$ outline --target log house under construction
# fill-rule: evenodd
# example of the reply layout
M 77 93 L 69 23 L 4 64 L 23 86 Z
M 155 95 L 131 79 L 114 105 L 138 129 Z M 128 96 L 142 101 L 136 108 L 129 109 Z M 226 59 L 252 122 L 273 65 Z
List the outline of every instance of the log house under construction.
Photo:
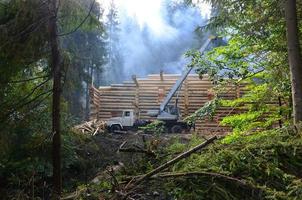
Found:
M 152 110 L 159 109 L 159 106 L 173 85 L 181 75 L 174 74 L 165 74 L 161 73 L 149 75 L 145 78 L 138 78 L 134 75 L 131 81 L 125 81 L 121 84 L 114 84 L 97 88 L 91 86 L 90 95 L 90 119 L 95 119 L 106 120 L 112 117 L 121 116 L 122 111 L 126 109 L 133 109 L 139 119 L 150 120 L 156 119 L 147 115 L 147 110 Z M 212 88 L 214 86 L 208 77 L 199 78 L 198 74 L 190 74 L 186 79 L 178 93 L 179 97 L 178 105 L 180 107 L 183 118 L 193 113 L 207 102 L 213 98 Z M 220 126 L 219 123 L 223 117 L 239 111 L 231 108 L 223 107 L 218 109 L 214 118 L 212 119 L 204 119 L 196 122 L 196 131 L 201 134 L 205 135 L 216 134 L 224 134 L 230 130 L 229 128 Z M 233 99 L 238 97 L 243 94 L 243 86 L 230 86 L 225 93 L 219 94 L 221 98 L 229 99 Z M 172 98 L 171 103 L 175 103 L 175 97 Z

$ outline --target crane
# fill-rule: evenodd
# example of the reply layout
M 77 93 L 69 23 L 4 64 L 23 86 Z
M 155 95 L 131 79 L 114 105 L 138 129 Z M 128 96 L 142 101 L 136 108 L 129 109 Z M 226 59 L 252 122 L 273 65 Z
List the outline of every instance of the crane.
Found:
M 182 132 L 182 130 L 187 129 L 188 125 L 184 122 L 179 119 L 180 117 L 180 110 L 177 105 L 178 101 L 177 97 L 174 105 L 169 105 L 170 101 L 179 90 L 181 87 L 184 81 L 190 73 L 194 67 L 188 67 L 184 72 L 178 80 L 174 84 L 162 103 L 160 105 L 159 110 L 149 110 L 148 113 L 149 116 L 157 117 L 158 120 L 161 120 L 165 122 L 166 126 L 171 132 L 176 133 Z M 206 41 L 200 49 L 201 54 L 202 54 L 207 50 L 210 45 L 212 41 L 217 41 L 219 37 L 210 36 Z

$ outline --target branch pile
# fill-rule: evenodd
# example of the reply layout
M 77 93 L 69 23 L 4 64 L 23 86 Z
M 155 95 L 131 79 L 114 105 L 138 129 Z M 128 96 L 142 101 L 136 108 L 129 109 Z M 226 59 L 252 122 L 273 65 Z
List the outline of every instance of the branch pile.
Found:
M 117 190 L 115 191 L 117 196 L 115 196 L 111 199 L 135 199 L 130 197 L 131 195 L 135 190 L 138 186 L 145 182 L 148 182 L 149 180 L 154 178 L 158 174 L 164 170 L 172 166 L 181 160 L 190 156 L 190 155 L 199 151 L 206 147 L 213 142 L 218 139 L 217 136 L 214 136 L 202 143 L 182 153 L 170 160 L 161 165 L 147 173 L 146 174 L 134 177 L 129 181 L 123 189 L 119 191 Z M 120 150 L 123 145 L 125 144 L 123 143 L 120 148 Z
M 252 200 L 255 199 L 280 199 L 289 200 L 302 199 L 301 162 L 302 164 L 302 134 L 297 128 L 286 127 L 254 133 L 253 135 L 230 135 L 217 142 L 202 153 L 191 156 L 190 155 L 206 147 L 216 139 L 211 138 L 196 146 L 196 143 L 188 150 L 171 159 L 167 159 L 159 165 L 155 165 L 152 171 L 142 169 L 142 173 L 128 174 L 120 179 L 120 186 L 115 195 L 112 199 L 135 199 L 139 195 L 143 197 L 154 198 L 153 192 L 159 195 L 161 199 L 233 199 L 237 200 L 242 199 Z
M 98 133 L 104 133 L 106 129 L 106 125 L 107 126 L 105 121 L 95 119 L 95 120 L 88 121 L 74 127 L 74 129 L 81 132 L 82 133 L 93 135 L 96 135 Z

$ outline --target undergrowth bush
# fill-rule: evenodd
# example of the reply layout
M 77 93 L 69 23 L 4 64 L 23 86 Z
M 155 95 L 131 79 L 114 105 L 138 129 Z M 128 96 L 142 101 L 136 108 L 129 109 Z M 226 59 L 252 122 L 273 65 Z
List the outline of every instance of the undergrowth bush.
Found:
M 167 177 L 158 179 L 151 180 L 140 185 L 140 191 L 142 196 L 146 196 L 155 191 L 159 192 L 160 198 L 165 199 L 187 199 L 210 200 L 260 200 L 264 199 L 273 200 L 297 200 L 302 199 L 302 183 L 301 179 L 302 169 L 302 133 L 297 128 L 287 127 L 268 130 L 251 134 L 231 134 L 218 140 L 201 151 L 179 161 L 168 169 L 163 173 L 183 173 L 184 176 Z M 128 168 L 119 174 L 116 174 L 116 178 L 121 181 L 126 176 L 134 176 L 146 173 L 175 157 L 177 155 L 205 141 L 197 135 L 192 135 L 191 141 L 185 141 L 180 137 L 173 137 L 170 141 L 167 147 L 160 150 L 161 156 L 153 158 L 154 162 L 146 157 L 141 164 L 138 163 L 132 170 Z M 114 184 L 107 182 L 102 182 L 98 185 L 89 184 L 87 188 L 92 196 L 99 197 L 103 195 L 110 197 Z M 187 175 L 196 172 L 196 174 L 188 176 Z M 100 194 L 97 192 L 107 190 Z
M 52 176 L 51 149 L 51 134 L 50 130 L 45 128 L 49 122 L 49 113 L 46 111 L 28 117 L 16 125 L 10 125 L 11 130 L 1 129 L 0 134 L 0 144 L 5 143 L 9 144 L 3 148 L 3 150 L 1 145 L 0 162 L 0 199 L 48 199 L 51 192 Z M 68 190 L 72 190 L 89 179 L 97 172 L 100 164 L 95 160 L 99 160 L 98 147 L 92 136 L 80 134 L 70 131 L 73 124 L 71 119 L 67 116 L 63 116 L 65 126 L 62 131 L 62 172 L 64 184 L 64 192 Z
M 216 143 L 201 153 L 192 155 L 188 158 L 178 163 L 172 168 L 173 172 L 192 172 L 192 171 L 217 173 L 233 177 L 247 184 L 238 184 L 238 182 L 206 175 L 188 179 L 184 178 L 167 181 L 166 186 L 172 195 L 178 199 L 275 199 L 302 199 L 302 184 L 301 180 L 302 168 L 302 141 L 301 134 L 294 129 L 287 127 L 265 131 L 258 133 L 247 135 L 230 135 Z M 192 146 L 188 144 L 187 148 Z

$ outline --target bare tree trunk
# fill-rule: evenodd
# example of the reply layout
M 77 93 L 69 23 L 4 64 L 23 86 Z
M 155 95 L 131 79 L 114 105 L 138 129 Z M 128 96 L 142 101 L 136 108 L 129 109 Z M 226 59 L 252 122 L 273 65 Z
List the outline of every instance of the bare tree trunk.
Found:
M 101 82 L 100 79 L 101 79 L 100 75 L 101 73 L 100 66 L 98 66 L 95 70 L 96 81 L 95 79 L 94 83 L 96 87 L 100 87 Z
M 90 84 L 87 80 L 86 85 L 86 94 L 85 109 L 85 120 L 88 121 L 89 119 L 89 115 L 90 111 L 89 107 L 90 103 L 90 94 L 89 90 L 90 86 Z M 89 66 L 88 68 L 88 74 L 89 72 Z
M 86 93 L 85 110 L 85 120 L 87 121 L 89 120 L 90 110 L 90 87 L 93 86 L 93 67 L 90 65 L 88 65 L 87 68 L 87 72 L 89 75 L 91 79 L 89 80 L 87 80 L 86 85 Z
M 61 143 L 60 120 L 60 107 L 61 85 L 61 58 L 59 50 L 58 31 L 56 22 L 57 10 L 57 0 L 49 0 L 49 5 L 50 17 L 48 26 L 49 30 L 49 40 L 51 48 L 51 65 L 53 76 L 53 91 L 52 114 L 52 122 L 53 140 L 52 149 L 53 171 L 53 199 L 60 199 L 61 192 L 62 188 L 61 163 Z
M 287 35 L 288 53 L 291 78 L 292 96 L 293 106 L 294 124 L 296 124 L 302 120 L 302 61 L 300 52 L 299 37 L 297 18 L 296 0 L 285 0 L 285 14 L 287 31 Z

